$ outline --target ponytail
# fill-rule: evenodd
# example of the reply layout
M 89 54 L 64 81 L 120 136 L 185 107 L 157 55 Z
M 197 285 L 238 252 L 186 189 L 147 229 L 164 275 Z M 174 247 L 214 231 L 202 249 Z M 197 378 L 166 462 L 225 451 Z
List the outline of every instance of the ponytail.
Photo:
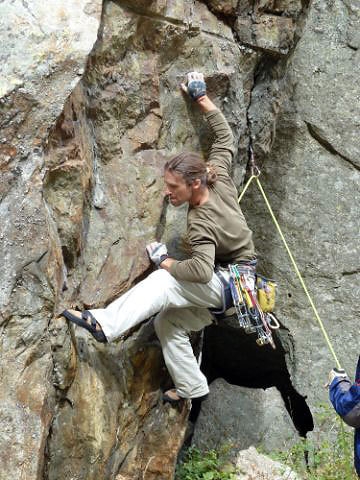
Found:
M 217 173 L 216 168 L 213 164 L 209 163 L 207 163 L 206 170 L 207 173 L 206 178 L 206 184 L 209 186 L 214 185 L 217 180 Z

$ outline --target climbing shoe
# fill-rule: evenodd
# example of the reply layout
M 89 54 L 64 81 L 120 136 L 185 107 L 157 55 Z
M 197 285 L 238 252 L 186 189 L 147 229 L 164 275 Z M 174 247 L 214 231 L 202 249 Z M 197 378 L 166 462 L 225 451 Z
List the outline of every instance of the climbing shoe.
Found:
M 107 343 L 107 339 L 105 335 L 95 318 L 90 312 L 86 310 L 82 312 L 75 312 L 80 314 L 80 316 L 75 315 L 68 310 L 64 310 L 62 313 L 63 316 L 70 321 L 84 328 L 89 331 L 94 338 L 99 342 L 103 343 Z M 100 327 L 100 330 L 96 327 Z
M 162 397 L 164 403 L 169 403 L 173 405 L 177 405 L 178 404 L 182 401 L 188 399 L 181 397 L 179 397 L 176 393 L 176 389 L 172 389 L 165 392 L 164 392 Z M 208 394 L 198 397 L 192 398 L 189 400 L 194 400 L 201 401 L 205 400 L 208 396 Z

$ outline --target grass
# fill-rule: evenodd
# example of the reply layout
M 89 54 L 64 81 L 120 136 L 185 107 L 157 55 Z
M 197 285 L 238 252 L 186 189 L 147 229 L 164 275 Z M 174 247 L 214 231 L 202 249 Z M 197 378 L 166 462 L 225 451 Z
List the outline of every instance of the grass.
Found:
M 203 452 L 194 447 L 190 447 L 187 451 L 183 460 L 176 469 L 175 480 L 235 480 L 236 478 L 233 472 L 235 468 L 229 468 L 229 464 L 226 457 L 225 451 L 219 451 L 211 450 Z
M 311 439 L 301 440 L 288 450 L 267 454 L 273 459 L 279 461 L 299 474 L 301 480 L 358 480 L 353 465 L 353 429 L 346 426 L 340 418 L 328 404 L 320 404 L 316 416 L 318 433 L 314 434 Z M 191 446 L 187 451 L 183 460 L 178 466 L 176 471 L 175 480 L 236 480 L 235 468 L 229 461 L 228 454 L 229 448 L 225 447 L 219 451 L 211 450 L 203 452 Z
M 358 480 L 353 464 L 353 438 L 354 432 L 351 428 L 346 426 L 340 418 L 328 404 L 321 404 L 319 407 L 319 412 L 316 416 L 317 420 L 318 433 L 312 439 L 302 440 L 296 444 L 286 452 L 280 452 L 270 455 L 273 459 L 277 460 L 290 467 L 300 475 L 303 480 Z

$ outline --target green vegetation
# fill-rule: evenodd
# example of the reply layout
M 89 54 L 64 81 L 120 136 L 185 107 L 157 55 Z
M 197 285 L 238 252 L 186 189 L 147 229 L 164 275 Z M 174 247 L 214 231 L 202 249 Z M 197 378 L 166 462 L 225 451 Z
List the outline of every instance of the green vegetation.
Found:
M 321 404 L 318 408 L 319 412 L 316 416 L 318 434 L 310 439 L 300 441 L 287 451 L 277 452 L 268 456 L 282 463 L 298 473 L 301 480 L 358 480 L 353 465 L 353 429 L 348 428 L 328 404 Z M 187 451 L 183 460 L 178 466 L 175 477 L 176 480 L 236 480 L 235 469 L 229 462 L 228 457 L 228 448 L 224 448 L 219 451 L 212 450 L 203 452 L 191 446 Z
M 226 461 L 226 456 L 225 451 L 217 452 L 213 450 L 202 452 L 198 448 L 190 447 L 186 452 L 184 460 L 177 467 L 175 478 L 177 480 L 233 480 L 237 477 L 232 473 L 233 468 L 229 469 L 229 465 Z
M 323 428 L 327 433 L 319 433 L 317 438 L 309 440 L 302 440 L 286 452 L 279 452 L 270 457 L 290 467 L 300 475 L 303 480 L 358 480 L 353 464 L 353 429 L 346 426 L 340 418 L 328 404 L 321 404 L 317 416 L 317 427 L 320 432 Z

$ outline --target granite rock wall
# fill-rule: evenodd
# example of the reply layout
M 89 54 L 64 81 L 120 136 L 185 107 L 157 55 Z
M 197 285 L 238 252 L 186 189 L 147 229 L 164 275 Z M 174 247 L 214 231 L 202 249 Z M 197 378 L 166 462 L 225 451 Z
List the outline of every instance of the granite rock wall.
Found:
M 359 9 L 355 1 L 314 0 L 311 5 L 301 0 L 260 1 L 130 1 L 31 2 L 17 1 L 0 4 L 0 31 L 6 46 L 1 52 L 3 73 L 0 88 L 0 218 L 0 261 L 1 395 L 0 419 L 1 479 L 172 479 L 177 454 L 184 438 L 190 406 L 186 403 L 179 411 L 161 403 L 161 389 L 171 385 L 152 326 L 149 321 L 113 345 L 97 345 L 86 332 L 69 326 L 59 314 L 64 307 L 103 307 L 152 270 L 144 249 L 153 238 L 167 239 L 174 255 L 186 255 L 186 246 L 178 235 L 184 228 L 186 211 L 166 211 L 163 203 L 162 166 L 170 154 L 186 148 L 206 152 L 210 140 L 200 115 L 178 88 L 186 72 L 195 69 L 205 72 L 210 95 L 227 116 L 235 136 L 234 178 L 239 188 L 243 181 L 250 143 L 262 170 L 262 181 L 318 304 L 343 365 L 352 373 L 357 352 L 356 337 L 357 262 L 359 149 L 357 100 Z M 262 271 L 277 278 L 281 286 L 279 306 L 288 369 L 295 387 L 307 397 L 311 409 L 327 395 L 319 386 L 333 362 L 254 186 L 242 204 L 254 233 Z

